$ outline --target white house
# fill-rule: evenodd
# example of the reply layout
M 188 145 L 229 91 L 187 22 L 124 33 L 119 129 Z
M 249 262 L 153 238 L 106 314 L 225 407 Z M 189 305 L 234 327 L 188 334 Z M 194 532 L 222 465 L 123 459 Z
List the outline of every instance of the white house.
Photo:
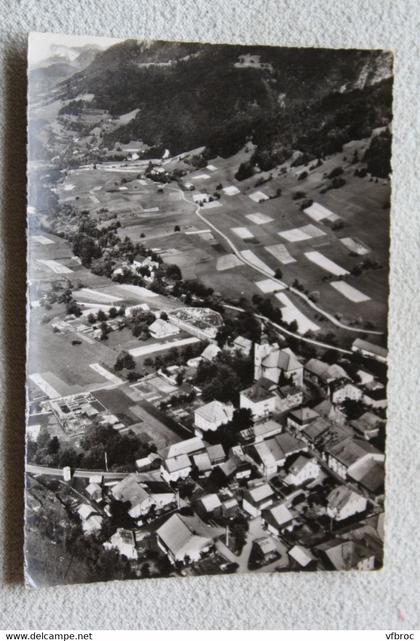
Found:
M 332 491 L 328 496 L 327 503 L 327 515 L 331 518 L 337 521 L 342 521 L 354 515 L 365 511 L 367 507 L 367 499 L 363 496 L 353 491 L 352 489 L 345 486 L 339 486 Z
M 353 343 L 351 348 L 353 352 L 359 353 L 366 357 L 369 357 L 381 362 L 385 363 L 387 360 L 387 349 L 381 347 L 368 341 L 358 338 Z
M 275 495 L 271 487 L 268 483 L 262 483 L 254 487 L 248 489 L 243 492 L 242 507 L 247 512 L 253 517 L 260 516 L 262 510 L 272 505 Z
M 175 482 L 181 479 L 187 478 L 191 474 L 192 466 L 189 457 L 185 454 L 182 454 L 166 459 L 162 464 L 160 469 L 162 478 L 167 482 Z
M 214 400 L 196 409 L 194 413 L 194 422 L 196 435 L 201 436 L 207 432 L 212 431 L 216 431 L 218 427 L 229 422 L 233 418 L 234 409 L 232 405 L 230 404 L 221 403 L 220 401 Z
M 266 378 L 261 378 L 252 386 L 240 392 L 240 408 L 250 409 L 254 418 L 255 419 L 267 417 L 276 411 L 277 404 L 279 397 L 276 384 Z
M 116 549 L 120 555 L 125 556 L 129 560 L 137 560 L 138 555 L 134 533 L 132 530 L 128 530 L 123 528 L 116 529 L 116 531 L 108 541 L 104 543 L 104 549 Z
M 333 404 L 338 405 L 342 404 L 345 400 L 349 400 L 358 401 L 362 399 L 363 393 L 361 389 L 356 385 L 347 379 L 341 379 L 335 381 L 330 384 L 330 392 L 331 400 Z
M 316 459 L 312 457 L 309 458 L 305 456 L 300 455 L 289 468 L 288 473 L 284 481 L 287 485 L 299 486 L 308 481 L 314 480 L 318 477 L 321 470 L 320 466 Z
M 293 526 L 294 516 L 287 506 L 283 503 L 278 503 L 267 509 L 262 514 L 265 527 L 272 535 L 278 536 L 284 529 L 290 530 Z
M 128 502 L 130 506 L 128 513 L 134 519 L 138 519 L 146 515 L 153 507 L 157 512 L 165 510 L 170 505 L 175 503 L 175 494 L 165 483 L 152 483 L 150 487 L 135 474 L 131 474 L 123 479 L 113 487 L 112 494 L 115 499 L 122 502 Z
M 153 338 L 158 339 L 162 339 L 179 333 L 179 328 L 164 320 L 160 318 L 154 321 L 149 327 L 149 331 Z
M 181 563 L 185 564 L 198 561 L 213 548 L 213 540 L 218 536 L 223 533 L 223 529 L 207 526 L 196 516 L 192 517 L 182 516 L 179 514 L 174 514 L 156 531 L 158 547 L 165 553 L 172 564 Z

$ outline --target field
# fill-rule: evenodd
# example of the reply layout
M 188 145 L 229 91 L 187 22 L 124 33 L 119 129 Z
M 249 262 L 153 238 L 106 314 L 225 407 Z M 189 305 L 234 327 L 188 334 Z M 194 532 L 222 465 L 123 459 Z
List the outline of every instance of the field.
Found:
M 179 265 L 184 278 L 198 278 L 218 292 L 231 298 L 262 293 L 270 296 L 275 304 L 280 304 L 275 295 L 285 285 L 269 283 L 269 277 L 280 267 L 283 281 L 288 286 L 298 282 L 300 287 L 313 297 L 319 307 L 346 323 L 371 323 L 379 330 L 385 331 L 388 266 L 388 219 L 389 183 L 354 176 L 354 167 L 346 157 L 346 151 L 327 158 L 320 168 L 292 168 L 290 163 L 240 182 L 234 178 L 239 163 L 250 157 L 252 145 L 230 158 L 214 158 L 207 169 L 191 171 L 183 179 L 195 185 L 195 192 L 184 192 L 174 183 L 162 187 L 143 176 L 146 163 L 108 163 L 69 172 L 58 191 L 63 201 L 78 195 L 78 207 L 86 206 L 102 222 L 117 219 L 121 224 L 118 234 L 142 242 L 160 254 L 164 261 Z M 80 279 L 92 290 L 92 276 L 81 279 L 85 275 L 62 244 L 43 244 L 42 240 L 32 239 L 34 255 L 45 261 L 56 261 L 61 264 L 34 262 L 36 274 L 41 279 L 71 268 L 65 275 L 72 279 Z M 288 291 L 288 298 L 296 312 L 300 333 L 308 328 L 342 334 L 341 330 L 309 308 L 305 301 Z M 319 193 L 326 174 L 338 166 L 342 167 L 346 183 L 341 188 Z M 213 194 L 218 187 L 221 198 L 200 207 L 194 202 L 199 194 Z M 174 158 L 164 162 L 168 169 L 190 168 L 183 158 Z M 359 275 L 349 274 L 367 258 L 377 262 L 376 269 L 362 267 Z M 314 201 L 312 205 L 301 208 L 301 200 L 293 197 L 298 189 Z M 337 276 L 345 277 L 345 285 L 329 282 Z M 309 173 L 304 180 L 297 180 L 303 169 Z M 148 304 L 157 306 L 163 301 L 149 299 Z M 143 297 L 133 295 L 137 302 Z

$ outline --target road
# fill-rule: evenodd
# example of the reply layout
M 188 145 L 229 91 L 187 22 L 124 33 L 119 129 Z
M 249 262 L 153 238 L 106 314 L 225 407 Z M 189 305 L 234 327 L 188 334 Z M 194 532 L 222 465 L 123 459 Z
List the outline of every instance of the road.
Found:
M 334 345 L 326 343 L 305 337 L 286 329 L 283 327 L 264 316 L 259 314 L 255 314 L 256 317 L 266 322 L 278 330 L 280 333 L 295 337 L 296 339 L 315 345 L 328 349 L 333 349 L 341 353 L 352 355 L 354 353 L 350 350 L 347 350 L 343 348 L 340 348 Z M 234 310 L 235 310 L 243 313 L 247 311 L 242 308 L 225 304 L 223 304 L 223 307 Z
M 261 267 L 254 264 L 250 261 L 243 257 L 241 253 L 229 237 L 225 235 L 222 231 L 206 218 L 202 213 L 203 209 L 195 203 L 187 198 L 185 192 L 177 188 L 167 187 L 167 188 L 181 193 L 184 201 L 195 207 L 195 213 L 200 220 L 213 229 L 219 235 L 224 239 L 238 259 L 244 264 L 268 278 L 276 282 L 284 288 L 286 288 L 304 300 L 308 305 L 326 318 L 332 323 L 338 327 L 347 331 L 364 334 L 371 334 L 382 335 L 383 331 L 369 330 L 349 326 L 336 319 L 334 315 L 326 311 L 314 303 L 306 294 L 275 277 Z
M 93 476 L 101 475 L 105 481 L 117 480 L 121 480 L 129 474 L 128 472 L 109 472 L 101 470 L 86 470 L 78 469 L 73 472 L 72 477 L 81 478 L 89 478 Z M 26 473 L 36 475 L 59 476 L 61 479 L 63 476 L 63 469 L 37 465 L 27 464 L 25 468 Z

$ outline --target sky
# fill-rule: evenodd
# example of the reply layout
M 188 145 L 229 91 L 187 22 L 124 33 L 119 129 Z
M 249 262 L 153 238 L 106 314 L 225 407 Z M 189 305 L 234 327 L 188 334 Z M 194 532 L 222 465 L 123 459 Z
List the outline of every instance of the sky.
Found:
M 102 50 L 122 40 L 115 38 L 88 36 L 78 36 L 61 34 L 47 33 L 31 32 L 29 38 L 29 52 L 28 56 L 30 65 L 34 65 L 40 63 L 51 55 L 51 45 L 63 45 L 69 47 L 79 47 L 87 45 L 98 45 Z

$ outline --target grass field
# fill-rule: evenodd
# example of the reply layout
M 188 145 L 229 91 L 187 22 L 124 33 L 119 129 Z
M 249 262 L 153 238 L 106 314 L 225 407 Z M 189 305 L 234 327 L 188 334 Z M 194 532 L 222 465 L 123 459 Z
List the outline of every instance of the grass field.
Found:
M 184 180 L 194 181 L 196 192 L 181 194 L 173 183 L 159 194 L 156 183 L 136 177 L 142 173 L 141 164 L 125 168 L 117 164 L 69 172 L 61 191 L 62 198 L 76 193 L 88 202 L 90 211 L 97 212 L 103 206 L 118 217 L 122 225 L 119 234 L 141 242 L 158 251 L 165 261 L 177 264 L 186 278 L 200 278 L 205 284 L 230 297 L 262 292 L 255 283 L 264 280 L 263 275 L 244 265 L 240 265 L 225 241 L 210 226 L 210 222 L 230 239 L 243 257 L 271 273 L 280 265 L 285 283 L 291 284 L 297 279 L 306 292 L 315 293 L 318 304 L 331 313 L 339 315 L 344 322 L 371 321 L 380 329 L 386 326 L 386 304 L 388 288 L 388 217 L 389 184 L 385 181 L 372 181 L 353 176 L 354 167 L 345 156 L 346 151 L 327 158 L 319 168 L 290 168 L 290 164 L 239 182 L 234 177 L 239 164 L 251 156 L 252 145 L 230 158 L 214 158 L 206 169 L 194 170 L 181 159 L 170 159 L 166 164 L 168 168 L 186 168 L 190 170 Z M 345 276 L 348 286 L 362 293 L 366 298 L 362 305 L 327 282 L 326 260 L 339 266 L 344 274 L 362 262 L 365 252 L 380 264 L 380 269 L 364 269 L 359 276 Z M 325 182 L 324 175 L 339 165 L 343 168 L 344 186 L 321 194 L 320 189 Z M 209 225 L 195 215 L 196 204 L 192 200 L 199 192 L 211 194 L 221 185 L 221 199 L 199 209 Z M 292 196 L 299 189 L 315 203 L 301 212 L 300 202 Z M 54 245 L 41 245 L 35 242 L 36 252 L 50 250 L 46 260 L 59 260 L 60 256 L 53 249 Z M 312 312 L 291 292 L 290 299 L 310 317 Z M 302 169 L 307 169 L 308 175 L 304 180 L 297 181 Z M 326 258 L 315 263 L 308 259 L 308 255 Z M 74 190 L 63 191 L 66 183 L 75 186 Z M 179 225 L 181 232 L 174 232 L 175 225 Z M 73 269 L 64 259 L 61 264 Z M 92 194 L 100 203 L 92 203 Z M 266 181 L 257 186 L 257 179 Z

